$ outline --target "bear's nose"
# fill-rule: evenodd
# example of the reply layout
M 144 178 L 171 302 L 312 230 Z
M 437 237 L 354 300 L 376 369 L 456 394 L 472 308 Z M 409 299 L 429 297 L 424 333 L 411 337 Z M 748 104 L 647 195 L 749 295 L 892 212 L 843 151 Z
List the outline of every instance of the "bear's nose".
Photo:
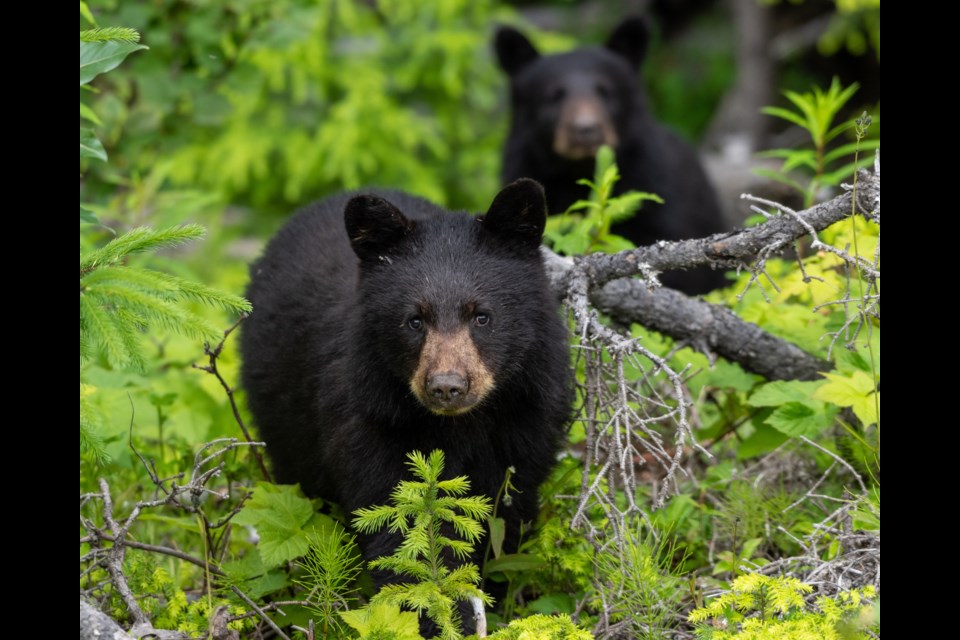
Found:
M 469 385 L 467 380 L 461 375 L 454 373 L 442 373 L 431 376 L 428 381 L 427 388 L 428 393 L 437 401 L 444 403 L 454 403 L 462 401 L 468 392 Z
M 603 130 L 600 122 L 593 118 L 579 118 L 570 124 L 570 128 L 571 138 L 574 143 L 583 145 L 600 144 L 603 140 Z

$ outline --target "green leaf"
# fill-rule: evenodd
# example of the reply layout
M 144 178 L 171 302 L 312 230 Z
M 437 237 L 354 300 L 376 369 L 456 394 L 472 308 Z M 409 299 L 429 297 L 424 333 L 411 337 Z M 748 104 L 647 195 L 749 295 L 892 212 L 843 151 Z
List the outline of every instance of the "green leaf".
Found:
M 80 42 L 80 85 L 85 85 L 98 75 L 113 69 L 121 63 L 130 53 L 149 48 L 141 44 L 123 41 L 109 41 L 105 42 Z
M 877 423 L 879 418 L 878 409 L 880 399 L 872 376 L 863 371 L 857 370 L 848 375 L 829 373 L 822 374 L 829 380 L 813 395 L 816 399 L 843 407 L 851 407 L 857 417 L 865 426 Z
M 234 522 L 255 527 L 260 537 L 258 546 L 264 566 L 269 569 L 306 554 L 310 545 L 310 536 L 334 524 L 331 518 L 315 513 L 311 501 L 301 496 L 298 485 L 275 485 L 261 482 L 256 485 L 253 496 L 235 517 Z
M 736 457 L 741 460 L 750 458 L 768 453 L 788 440 L 788 436 L 766 424 L 758 424 L 754 423 L 755 429 L 754 433 L 742 441 L 737 448 Z
M 84 128 L 80 128 L 80 158 L 88 157 L 95 158 L 106 162 L 108 158 L 105 150 L 102 144 L 96 137 L 92 129 Z
M 767 419 L 766 423 L 783 433 L 792 437 L 803 436 L 811 437 L 816 435 L 831 424 L 836 412 L 830 410 L 825 407 L 825 411 L 818 411 L 808 404 L 799 402 L 788 402 L 775 410 Z
M 540 597 L 533 601 L 528 603 L 528 608 L 533 612 L 547 615 L 560 613 L 571 614 L 575 611 L 576 603 L 573 597 L 567 594 L 548 594 Z
M 398 605 L 382 603 L 372 604 L 357 610 L 339 612 L 341 619 L 358 633 L 361 640 L 368 638 L 389 638 L 393 640 L 419 640 L 423 637 L 419 634 L 419 623 L 417 614 L 410 611 L 401 611 Z
M 539 569 L 547 566 L 545 561 L 539 555 L 531 554 L 515 553 L 517 554 L 506 554 L 496 559 L 487 562 L 485 568 L 487 573 L 514 571 L 530 571 Z
M 748 404 L 755 407 L 777 407 L 789 402 L 809 403 L 811 395 L 825 382 L 821 381 L 807 382 L 795 381 L 775 381 L 760 386 L 748 399 Z
M 753 168 L 753 173 L 759 176 L 768 178 L 787 185 L 801 192 L 801 193 L 805 192 L 806 188 L 798 182 L 778 172 L 772 170 L 761 168 Z
M 80 105 L 80 117 L 93 123 L 97 125 L 101 125 L 102 123 L 93 111 L 87 106 L 81 102 Z
M 662 204 L 664 200 L 659 196 L 652 193 L 632 191 L 612 199 L 607 204 L 607 214 L 610 218 L 611 222 L 616 223 L 629 219 L 639 210 L 645 201 L 653 201 Z
M 505 536 L 505 520 L 501 518 L 488 517 L 488 523 L 490 534 L 490 543 L 495 558 L 499 558 L 502 551 L 502 546 Z
M 80 207 L 80 222 L 94 223 L 95 224 L 99 222 L 99 221 L 95 213 L 81 206 Z
M 88 23 L 92 25 L 96 25 L 96 22 L 87 4 L 84 0 L 80 0 L 80 14 Z
M 868 374 L 872 372 L 871 364 L 867 356 L 860 352 L 860 350 L 866 351 L 865 347 L 858 346 L 855 350 L 847 349 L 836 349 L 834 352 L 837 369 L 842 373 L 851 374 L 856 371 L 862 371 Z
M 765 114 L 783 119 L 795 124 L 807 130 L 807 121 L 795 113 L 786 109 L 770 106 L 761 108 L 761 112 Z
M 266 524 L 278 527 L 297 528 L 305 524 L 314 514 L 312 503 L 307 498 L 303 497 L 297 485 L 276 485 L 260 481 L 255 487 L 252 497 L 235 517 L 234 522 L 238 524 L 250 525 L 255 527 Z

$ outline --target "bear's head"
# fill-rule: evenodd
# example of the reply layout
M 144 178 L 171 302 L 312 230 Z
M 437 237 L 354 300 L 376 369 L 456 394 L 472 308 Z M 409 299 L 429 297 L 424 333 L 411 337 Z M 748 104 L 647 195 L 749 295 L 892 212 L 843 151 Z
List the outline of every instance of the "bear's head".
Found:
M 623 139 L 626 127 L 639 109 L 645 108 L 637 79 L 638 71 L 645 55 L 649 38 L 649 30 L 643 18 L 633 17 L 625 20 L 614 30 L 603 47 L 588 47 L 561 54 L 542 56 L 525 35 L 512 27 L 502 26 L 496 31 L 495 48 L 500 66 L 511 78 L 511 99 L 515 127 L 523 127 L 526 134 L 533 137 L 538 148 L 564 159 L 576 161 L 594 157 L 599 147 L 604 144 L 614 147 Z
M 557 316 L 557 303 L 547 286 L 539 250 L 546 219 L 546 204 L 542 187 L 534 180 L 520 179 L 504 188 L 495 198 L 486 214 L 478 217 L 457 213 L 419 217 L 378 195 L 358 195 L 347 202 L 345 209 L 345 224 L 352 248 L 361 261 L 357 294 L 363 331 L 383 368 L 408 387 L 419 403 L 436 416 L 458 416 L 471 413 L 502 386 L 510 386 L 512 377 L 524 369 L 528 355 L 543 349 L 543 336 Z

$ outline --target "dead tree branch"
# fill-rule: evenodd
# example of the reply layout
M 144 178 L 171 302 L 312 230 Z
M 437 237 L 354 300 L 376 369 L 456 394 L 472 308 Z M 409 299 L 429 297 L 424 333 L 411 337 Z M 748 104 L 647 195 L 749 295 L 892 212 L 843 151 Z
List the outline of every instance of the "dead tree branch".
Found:
M 81 598 L 80 603 L 80 640 L 133 640 L 133 636 L 126 633 L 114 620 L 98 609 Z
M 699 239 L 660 243 L 614 254 L 595 254 L 570 260 L 545 250 L 545 261 L 552 286 L 559 297 L 590 302 L 597 309 L 624 324 L 637 323 L 688 344 L 708 354 L 717 354 L 740 364 L 745 370 L 762 375 L 768 379 L 815 379 L 818 372 L 831 370 L 830 364 L 738 317 L 726 308 L 701 301 L 669 289 L 648 287 L 646 281 L 659 272 L 705 265 L 738 267 L 758 259 L 757 275 L 762 271 L 763 262 L 805 236 L 811 236 L 816 248 L 826 250 L 829 246 L 819 240 L 816 233 L 856 212 L 878 223 L 880 191 L 878 165 L 874 172 L 862 171 L 857 176 L 856 203 L 852 189 L 829 201 L 799 212 L 764 201 L 783 213 L 756 227 Z M 830 247 L 829 251 L 856 268 L 869 283 L 879 279 L 878 257 L 873 263 L 853 257 L 845 250 Z M 880 304 L 877 292 L 868 311 Z M 645 280 L 627 278 L 638 275 L 644 276 Z

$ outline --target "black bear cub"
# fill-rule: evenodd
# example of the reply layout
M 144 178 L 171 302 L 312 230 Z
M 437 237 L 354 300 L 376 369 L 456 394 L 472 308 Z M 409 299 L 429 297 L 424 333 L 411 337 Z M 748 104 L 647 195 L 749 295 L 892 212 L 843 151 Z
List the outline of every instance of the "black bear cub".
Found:
M 537 517 L 537 490 L 553 465 L 571 409 L 572 380 L 566 327 L 547 282 L 539 250 L 547 212 L 542 187 L 532 180 L 520 180 L 504 188 L 481 218 L 447 211 L 423 199 L 397 191 L 375 191 L 331 197 L 302 209 L 275 237 L 252 268 L 248 296 L 255 309 L 242 329 L 243 383 L 278 482 L 300 484 L 307 494 L 336 501 L 347 511 L 384 503 L 400 479 L 410 479 L 405 457 L 408 451 L 442 449 L 446 455 L 445 476 L 468 475 L 472 492 L 494 499 L 510 465 L 516 468 L 512 481 L 519 491 L 510 504 L 498 507 L 508 525 L 507 548 L 514 551 L 520 523 Z M 367 559 L 391 553 L 399 540 L 384 532 L 360 538 Z
M 663 206 L 648 201 L 634 217 L 612 229 L 641 247 L 662 240 L 675 240 L 707 236 L 724 230 L 723 216 L 714 192 L 692 147 L 654 120 L 637 76 L 650 38 L 645 20 L 631 17 L 617 26 L 604 47 L 587 47 L 556 55 L 541 56 L 524 34 L 510 27 L 499 27 L 494 43 L 500 66 L 510 77 L 512 122 L 504 150 L 502 176 L 505 183 L 526 176 L 544 184 L 550 212 L 556 214 L 588 195 L 587 187 L 575 184 L 582 178 L 593 178 L 595 153 L 603 143 L 614 148 L 621 175 L 616 191 L 640 190 L 656 193 L 665 200 Z M 694 295 L 724 285 L 722 272 L 705 268 L 663 274 L 662 283 Z

